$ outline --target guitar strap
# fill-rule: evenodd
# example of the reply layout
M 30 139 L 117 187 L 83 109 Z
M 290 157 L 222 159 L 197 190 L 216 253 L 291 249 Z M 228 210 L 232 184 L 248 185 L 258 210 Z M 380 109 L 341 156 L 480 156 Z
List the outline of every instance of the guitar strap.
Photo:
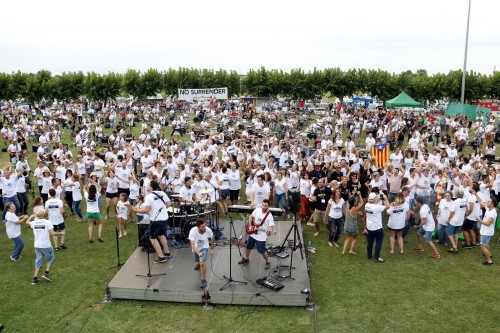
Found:
M 270 212 L 269 210 L 264 217 L 262 221 L 258 226 L 258 227 L 262 226 L 265 222 Z

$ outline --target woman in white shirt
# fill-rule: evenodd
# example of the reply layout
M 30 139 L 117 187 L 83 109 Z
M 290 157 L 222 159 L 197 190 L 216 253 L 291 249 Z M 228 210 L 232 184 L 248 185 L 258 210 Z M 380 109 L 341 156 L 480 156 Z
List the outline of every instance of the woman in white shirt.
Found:
M 280 202 L 282 203 L 282 206 L 286 213 L 288 218 L 290 217 L 287 203 L 288 201 L 288 188 L 286 179 L 284 178 L 282 173 L 278 172 L 274 181 L 274 198 L 275 208 L 279 208 Z
M 390 236 L 390 253 L 394 254 L 395 241 L 396 237 L 397 239 L 401 254 L 405 253 L 404 252 L 404 243 L 402 235 L 403 230 L 405 226 L 406 222 L 409 218 L 410 213 L 409 206 L 406 202 L 404 195 L 401 193 L 397 193 L 395 196 L 395 201 L 391 203 L 391 207 L 386 211 L 389 216 L 388 225 Z
M 101 188 L 98 183 L 89 178 L 85 186 L 84 196 L 85 196 L 87 207 L 87 211 L 86 215 L 88 222 L 88 237 L 89 243 L 93 243 L 93 227 L 95 221 L 98 226 L 98 241 L 103 243 L 102 234 L 102 220 L 100 212 L 99 203 L 99 199 Z
M 300 206 L 299 217 L 302 223 L 306 221 L 312 214 L 310 207 L 309 200 L 311 193 L 312 182 L 309 178 L 309 172 L 303 172 L 302 177 L 299 182 L 300 198 Z
M 111 204 L 112 201 L 113 203 L 113 208 L 115 211 L 118 200 L 119 195 L 118 190 L 118 179 L 115 175 L 115 174 L 114 170 L 109 170 L 105 182 L 107 184 L 106 191 L 106 215 L 104 219 L 107 220 L 109 216 L 109 211 Z
M 453 207 L 452 192 L 447 190 L 444 194 L 444 200 L 441 200 L 439 204 L 437 216 L 438 224 L 438 242 L 441 244 L 448 244 L 448 238 L 446 234 L 446 227 L 447 227 L 451 212 L 453 211 Z
M 340 189 L 335 189 L 328 203 L 325 212 L 324 224 L 328 223 L 330 232 L 329 237 L 328 244 L 332 247 L 334 246 L 339 248 L 338 241 L 343 228 L 344 218 L 346 208 L 344 199 L 341 197 L 341 193 Z
M 78 216 L 77 222 L 83 222 L 84 220 L 83 216 L 80 210 L 80 204 L 82 199 L 81 186 L 79 180 L 79 176 L 76 174 L 74 174 L 72 179 L 73 183 L 71 187 L 72 193 L 72 200 L 73 198 L 72 207 L 74 211 L 75 211 Z

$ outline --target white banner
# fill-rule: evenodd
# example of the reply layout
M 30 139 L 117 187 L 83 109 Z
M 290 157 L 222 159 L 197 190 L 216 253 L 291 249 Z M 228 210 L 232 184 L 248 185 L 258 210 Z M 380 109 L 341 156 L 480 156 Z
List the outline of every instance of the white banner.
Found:
M 205 98 L 228 99 L 228 87 L 218 88 L 196 89 L 178 89 L 178 100 L 191 100 Z

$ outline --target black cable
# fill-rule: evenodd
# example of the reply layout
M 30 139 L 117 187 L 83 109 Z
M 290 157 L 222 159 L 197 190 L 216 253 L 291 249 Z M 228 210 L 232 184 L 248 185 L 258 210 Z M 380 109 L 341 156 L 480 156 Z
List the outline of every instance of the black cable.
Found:
M 95 304 L 93 304 L 92 303 L 91 308 L 88 315 L 81 328 L 79 332 L 83 332 L 84 329 L 87 323 L 88 323 L 93 310 L 94 310 L 95 306 Z
M 240 318 L 242 316 L 246 315 L 246 317 L 240 324 L 240 325 L 235 328 L 231 333 L 234 333 L 238 331 L 248 320 L 256 311 L 257 307 L 256 306 L 250 311 L 246 311 L 244 312 L 240 310 L 241 312 L 239 315 L 234 318 L 236 320 Z M 249 305 L 255 296 L 253 294 L 248 303 L 248 305 Z
M 59 322 L 64 318 L 65 318 L 70 315 L 78 308 L 84 303 L 87 298 L 88 297 L 84 297 L 77 305 L 67 312 L 60 317 L 60 318 L 53 322 L 53 325 L 49 326 L 51 327 L 55 324 Z M 99 284 L 96 284 L 94 287 L 88 294 L 89 295 L 96 289 Z
M 312 287 L 311 278 L 309 272 L 309 267 L 312 266 L 312 262 L 313 263 L 310 259 L 310 254 L 308 253 L 306 253 L 306 258 L 307 272 L 309 277 L 310 285 L 310 294 L 311 300 L 313 304 L 314 308 L 314 329 L 315 333 L 318 333 L 318 324 L 317 309 L 316 304 L 312 295 Z M 309 264 L 310 262 L 310 266 Z

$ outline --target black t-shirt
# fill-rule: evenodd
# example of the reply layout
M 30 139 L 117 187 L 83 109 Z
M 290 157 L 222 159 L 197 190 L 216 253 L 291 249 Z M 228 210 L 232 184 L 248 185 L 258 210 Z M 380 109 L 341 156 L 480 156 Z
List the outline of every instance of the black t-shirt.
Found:
M 341 182 L 343 175 L 343 173 L 341 172 L 334 171 L 331 175 L 329 181 L 333 181 L 334 180 L 338 182 Z
M 361 185 L 359 181 L 355 182 L 351 181 L 353 180 L 348 180 L 347 185 L 347 189 L 350 195 L 352 196 L 356 194 L 357 192 L 361 190 Z
M 324 187 L 323 189 L 316 188 L 313 194 L 316 198 L 316 209 L 317 209 L 321 211 L 325 211 L 329 200 L 332 194 L 332 190 L 328 187 Z
M 341 197 L 347 202 L 349 198 L 349 193 L 347 188 L 347 184 L 344 186 L 342 183 L 339 188 L 339 189 L 341 193 Z

